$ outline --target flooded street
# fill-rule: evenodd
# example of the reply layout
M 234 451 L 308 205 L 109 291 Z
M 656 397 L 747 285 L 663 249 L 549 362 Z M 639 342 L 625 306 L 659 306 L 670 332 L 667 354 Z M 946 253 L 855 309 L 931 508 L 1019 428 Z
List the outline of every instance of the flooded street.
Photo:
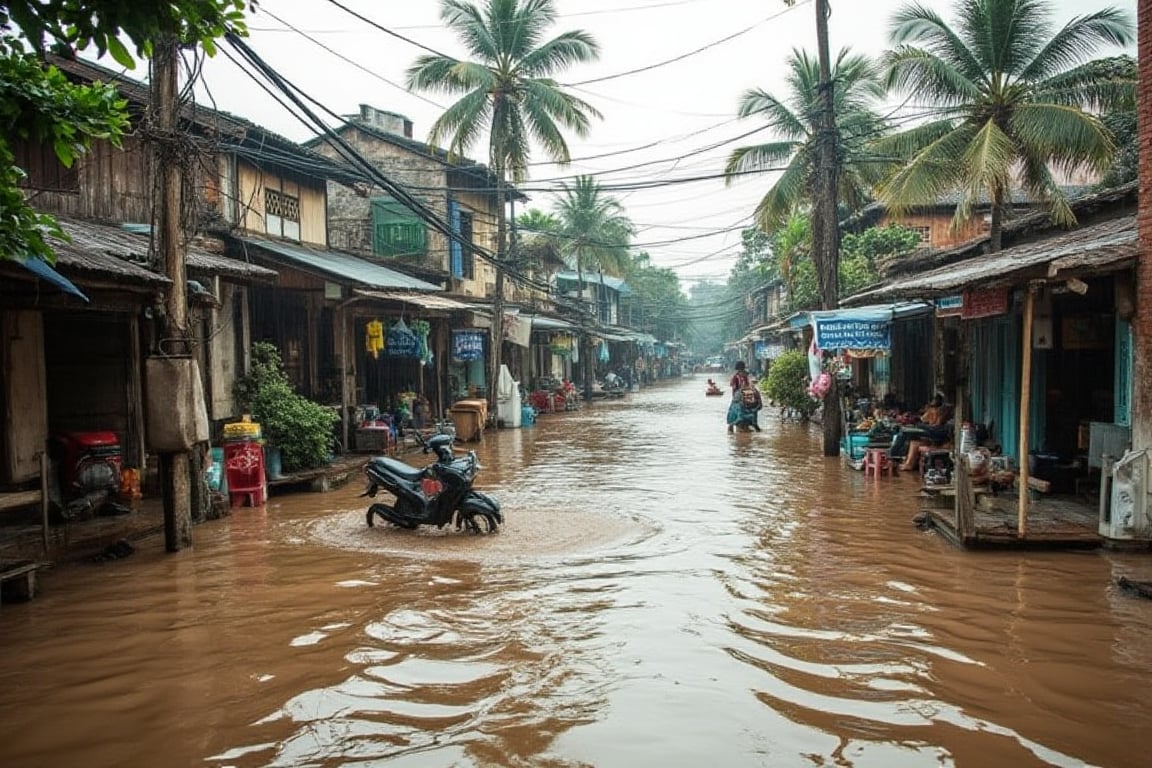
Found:
M 763 417 L 763 434 L 725 434 L 726 398 L 705 398 L 703 376 L 670 382 L 574 413 L 543 415 L 534 427 L 488 433 L 477 449 L 485 466 L 476 485 L 501 500 L 508 526 L 495 537 L 365 527 L 360 482 L 327 494 L 290 494 L 196 528 L 194 551 L 165 555 L 161 538 L 148 539 L 126 560 L 61 566 L 43 576 L 40 598 L 0 610 L 0 765 L 11 767 L 254 766 L 726 766 L 1147 766 L 1152 697 L 1152 604 L 1114 588 L 1116 575 L 1152 578 L 1152 556 L 1109 553 L 964 553 L 913 527 L 915 483 L 910 476 L 872 481 L 821 455 L 819 429 Z

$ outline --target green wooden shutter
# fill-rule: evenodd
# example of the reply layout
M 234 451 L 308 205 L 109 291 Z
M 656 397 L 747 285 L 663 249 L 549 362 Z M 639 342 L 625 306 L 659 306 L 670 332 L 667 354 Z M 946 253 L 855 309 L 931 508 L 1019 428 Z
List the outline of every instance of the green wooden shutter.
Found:
M 373 237 L 373 252 L 380 256 L 391 257 L 406 255 L 422 255 L 426 253 L 427 245 L 426 229 L 423 221 L 404 205 L 390 198 L 374 198 L 371 202 Z

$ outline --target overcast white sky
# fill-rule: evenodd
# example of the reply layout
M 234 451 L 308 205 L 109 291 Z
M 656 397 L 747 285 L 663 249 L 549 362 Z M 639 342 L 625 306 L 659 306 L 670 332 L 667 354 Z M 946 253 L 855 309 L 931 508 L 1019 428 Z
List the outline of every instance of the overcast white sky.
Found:
M 527 187 L 531 207 L 549 210 L 558 181 L 580 174 L 595 174 L 602 185 L 660 184 L 690 177 L 720 174 L 732 148 L 769 139 L 765 131 L 743 139 L 737 137 L 763 124 L 755 119 L 737 120 L 734 115 L 741 92 L 756 86 L 783 97 L 782 66 L 792 47 L 815 49 L 815 7 L 805 0 L 789 10 L 780 0 L 557 0 L 560 17 L 554 33 L 578 28 L 590 32 L 601 45 L 600 61 L 568 70 L 560 79 L 604 114 L 586 139 L 569 138 L 573 163 L 563 170 L 546 164 L 540 154 Z M 338 114 L 353 113 L 361 102 L 406 115 L 415 122 L 415 137 L 421 139 L 448 101 L 436 94 L 413 94 L 404 89 L 405 72 L 422 50 L 358 20 L 327 0 L 262 0 L 251 21 L 251 46 L 289 80 Z M 612 191 L 637 227 L 636 246 L 648 251 L 657 265 L 675 269 L 686 285 L 698 279 L 724 280 L 739 250 L 741 228 L 748 225 L 753 207 L 771 184 L 770 176 L 748 178 L 729 187 L 715 180 Z M 199 98 L 297 140 L 310 138 L 309 130 L 220 54 L 205 66 Z M 338 0 L 342 4 L 398 34 L 449 55 L 465 55 L 455 38 L 440 25 L 437 0 Z M 844 46 L 873 55 L 886 48 L 888 19 L 903 0 L 832 0 L 830 27 L 833 52 Z M 1135 0 L 1102 3 L 1089 0 L 1052 0 L 1055 23 L 1114 4 L 1135 18 Z M 946 0 L 922 0 L 949 19 L 951 3 Z M 484 144 L 469 155 L 480 162 L 488 161 Z M 337 51 L 338 57 L 308 38 Z

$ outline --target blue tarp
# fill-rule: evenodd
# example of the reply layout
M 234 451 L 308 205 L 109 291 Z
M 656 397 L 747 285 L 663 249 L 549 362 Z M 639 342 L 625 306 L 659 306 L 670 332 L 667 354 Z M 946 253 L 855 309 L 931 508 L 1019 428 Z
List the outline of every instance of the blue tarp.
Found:
M 54 269 L 45 261 L 39 258 L 33 257 L 17 262 L 41 279 L 50 283 L 66 293 L 76 296 L 86 302 L 90 301 L 88 297 L 82 292 L 69 280 Z

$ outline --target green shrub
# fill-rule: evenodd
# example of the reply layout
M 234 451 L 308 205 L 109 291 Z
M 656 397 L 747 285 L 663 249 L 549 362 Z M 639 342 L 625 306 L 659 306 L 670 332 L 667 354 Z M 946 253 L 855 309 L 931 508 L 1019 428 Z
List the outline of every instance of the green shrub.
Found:
M 820 404 L 808 394 L 809 379 L 808 358 L 802 351 L 791 350 L 783 353 L 772 361 L 766 379 L 767 383 L 765 389 L 768 396 L 776 405 L 790 408 L 799 412 L 804 419 L 810 418 Z
M 250 373 L 236 382 L 234 392 L 241 408 L 260 424 L 264 438 L 270 444 L 281 449 L 284 472 L 289 472 L 323 465 L 330 455 L 332 442 L 332 429 L 338 418 L 335 412 L 296 393 L 284 369 L 279 351 L 272 343 L 258 342 L 252 348 Z

